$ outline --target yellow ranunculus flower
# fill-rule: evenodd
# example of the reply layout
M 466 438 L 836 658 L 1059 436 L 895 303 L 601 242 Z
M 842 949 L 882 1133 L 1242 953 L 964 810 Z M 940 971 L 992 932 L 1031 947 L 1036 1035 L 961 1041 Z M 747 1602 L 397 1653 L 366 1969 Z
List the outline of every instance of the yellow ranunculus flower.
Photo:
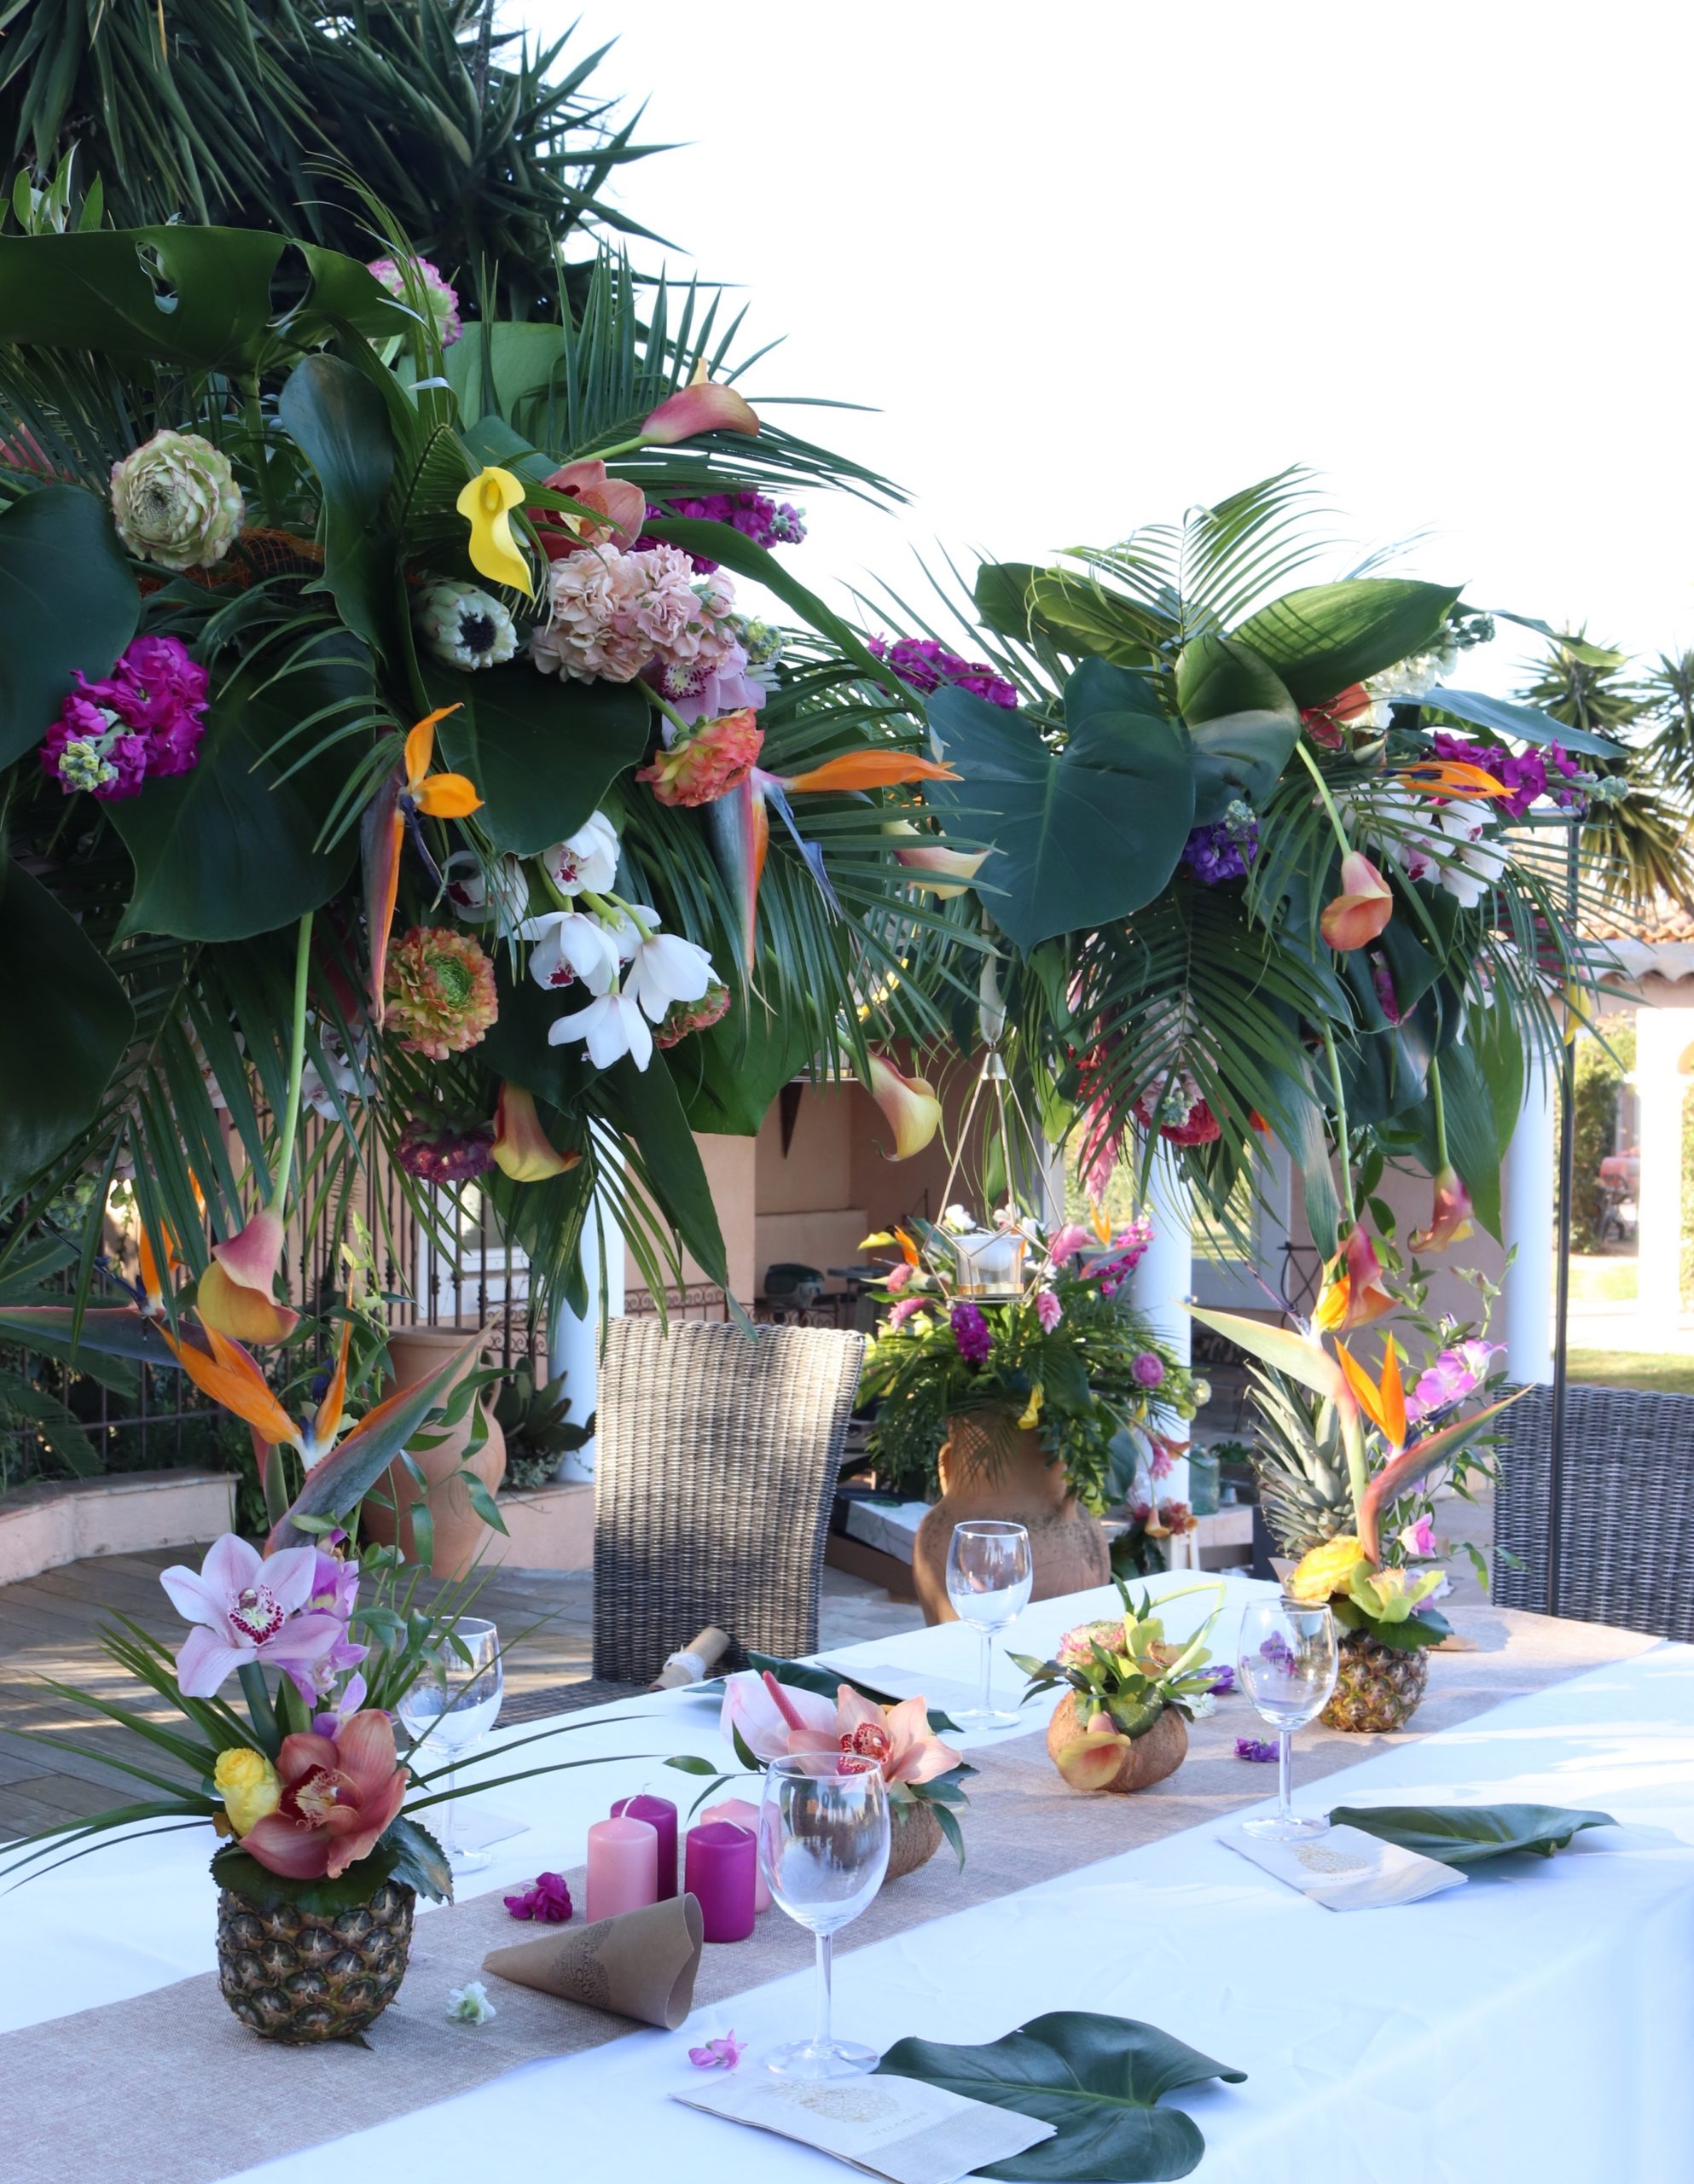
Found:
M 223 1798 L 226 1814 L 237 1836 L 245 1836 L 258 1821 L 277 1809 L 281 1797 L 280 1780 L 273 1763 L 261 1753 L 248 1747 L 232 1747 L 219 1753 L 214 1773 L 214 1786 Z
M 1354 1571 L 1365 1560 L 1357 1536 L 1343 1534 L 1307 1553 L 1287 1583 L 1289 1596 L 1304 1604 L 1325 1603 L 1333 1595 L 1347 1592 Z
M 531 598 L 535 595 L 529 565 L 513 537 L 510 513 L 524 502 L 525 485 L 513 473 L 497 467 L 487 467 L 462 489 L 455 505 L 470 526 L 469 557 L 474 568 L 489 580 L 514 588 Z

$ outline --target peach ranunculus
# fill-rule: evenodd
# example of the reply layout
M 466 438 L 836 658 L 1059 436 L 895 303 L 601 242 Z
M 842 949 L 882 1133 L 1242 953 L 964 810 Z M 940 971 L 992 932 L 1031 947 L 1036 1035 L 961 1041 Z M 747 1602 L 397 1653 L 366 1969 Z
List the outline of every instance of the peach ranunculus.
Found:
M 1392 892 L 1377 868 L 1360 852 L 1353 850 L 1342 858 L 1340 871 L 1341 892 L 1326 905 L 1320 916 L 1320 926 L 1324 941 L 1337 950 L 1349 951 L 1366 945 L 1378 937 L 1393 914 Z
M 637 772 L 635 779 L 650 785 L 658 801 L 668 806 L 690 808 L 714 802 L 740 785 L 756 765 L 763 747 L 763 734 L 751 707 L 743 707 L 702 723 L 657 754 L 653 763 Z
M 313 1734 L 293 1734 L 283 1739 L 276 1766 L 281 1793 L 276 1809 L 258 1821 L 240 1839 L 242 1847 L 269 1870 L 291 1879 L 335 1878 L 370 1852 L 400 1811 L 408 1787 L 407 1769 L 397 1762 L 392 1722 L 382 1711 L 367 1708 L 344 1722 L 336 1738 Z

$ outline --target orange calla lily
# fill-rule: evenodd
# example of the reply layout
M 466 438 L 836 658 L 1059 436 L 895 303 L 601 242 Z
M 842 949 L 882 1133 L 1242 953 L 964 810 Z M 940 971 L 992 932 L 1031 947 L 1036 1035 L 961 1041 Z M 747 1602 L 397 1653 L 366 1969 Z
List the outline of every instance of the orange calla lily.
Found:
M 1349 1333 L 1395 1310 L 1396 1299 L 1381 1286 L 1382 1268 L 1363 1225 L 1356 1224 L 1326 1269 L 1325 1281 L 1312 1318 L 1314 1327 L 1322 1332 Z
M 1356 850 L 1342 857 L 1340 873 L 1342 892 L 1326 905 L 1319 921 L 1325 943 L 1339 951 L 1349 951 L 1366 945 L 1378 936 L 1392 916 L 1393 894 L 1378 869 Z
M 1117 1728 L 1109 1713 L 1103 1711 L 1093 1716 L 1080 1736 L 1065 1744 L 1055 1755 L 1055 1764 L 1063 1778 L 1071 1788 L 1088 1792 L 1103 1790 L 1118 1775 L 1132 1740 Z
M 527 1089 L 503 1082 L 498 1094 L 493 1156 L 502 1172 L 515 1182 L 537 1182 L 568 1172 L 580 1162 L 581 1153 L 574 1150 L 561 1154 L 553 1145 L 541 1123 L 534 1098 Z
M 1473 1204 L 1463 1182 L 1449 1161 L 1440 1169 L 1434 1178 L 1434 1207 L 1430 1227 L 1410 1235 L 1410 1246 L 1414 1252 L 1445 1250 L 1449 1244 L 1463 1241 L 1473 1233 Z

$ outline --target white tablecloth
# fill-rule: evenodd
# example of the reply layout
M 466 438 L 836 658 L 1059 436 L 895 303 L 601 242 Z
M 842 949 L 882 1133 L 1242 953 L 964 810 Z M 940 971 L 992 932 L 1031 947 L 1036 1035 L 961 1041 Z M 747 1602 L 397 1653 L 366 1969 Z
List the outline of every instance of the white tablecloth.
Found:
M 1387 1752 L 1316 1786 L 1311 1803 L 1536 1801 L 1607 1809 L 1627 1826 L 1588 1833 L 1552 1860 L 1482 1870 L 1465 1886 L 1403 1909 L 1337 1915 L 1310 1905 L 1227 1849 L 1223 1821 L 838 1958 L 836 2018 L 843 2032 L 881 2044 L 910 2033 L 949 2041 L 984 2041 L 1047 2009 L 1082 2007 L 1146 2018 L 1250 2075 L 1246 2084 L 1181 2095 L 1206 2134 L 1204 2184 L 1299 2184 L 1338 2174 L 1353 2184 L 1685 2184 L 1694 2170 L 1694 1648 L 1666 1646 Z M 822 2180 L 846 2173 L 822 2157 L 681 2108 L 664 2096 L 693 2078 L 685 2049 L 732 2024 L 757 2056 L 809 2017 L 809 1973 L 774 1983 L 669 2035 L 643 2030 L 583 2055 L 531 2066 L 445 2104 L 346 2138 L 243 2173 L 242 2184 L 320 2184 L 328 2169 L 378 2184 L 448 2184 L 563 2176 L 575 2184 L 646 2184 L 648 2179 Z M 125 1843 L 0 1900 L 0 2025 L 22 2024 L 147 1989 L 213 1963 L 205 1835 Z M 687 1779 L 635 1759 L 496 1790 L 488 1802 L 532 1822 L 475 1882 L 496 1886 L 579 1861 L 587 1824 L 643 1782 L 687 1800 Z M 581 1731 L 521 1757 L 717 1750 L 712 1711 L 698 1698 L 676 1694 L 583 1718 Z M 901 1663 L 965 1683 L 975 1671 L 975 1634 L 950 1626 L 832 1656 Z M 1032 1606 L 1006 1642 L 1043 1653 L 1067 1624 L 1113 1605 L 1110 1591 Z M 0 2121 L 28 2089 L 0 2081 Z M 1232 1577 L 1233 1601 L 1268 1589 Z M 1221 1626 L 1214 1644 L 1227 1658 L 1234 1633 Z

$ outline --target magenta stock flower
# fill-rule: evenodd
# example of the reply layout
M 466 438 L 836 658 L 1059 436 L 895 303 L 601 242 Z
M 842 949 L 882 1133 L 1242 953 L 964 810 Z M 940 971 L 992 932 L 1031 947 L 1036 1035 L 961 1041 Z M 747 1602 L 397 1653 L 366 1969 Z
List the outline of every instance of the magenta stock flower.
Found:
M 114 801 L 137 794 L 146 779 L 183 775 L 196 764 L 209 688 L 206 674 L 177 638 L 146 634 L 132 641 L 108 677 L 93 683 L 76 670 L 77 691 L 67 694 L 42 746 L 42 764 L 67 793 L 85 789 L 102 800 Z
M 506 1909 L 513 1918 L 551 1924 L 566 1923 L 573 1917 L 573 1900 L 564 1876 L 554 1871 L 541 1873 L 531 1885 L 518 1893 L 503 1896 Z
M 1131 1370 L 1135 1381 L 1144 1389 L 1152 1390 L 1161 1386 L 1166 1376 L 1164 1364 L 1156 1352 L 1148 1350 L 1138 1353 L 1133 1362 Z
M 701 2046 L 688 2049 L 689 2062 L 696 2068 L 705 2069 L 720 2068 L 732 2070 L 738 2066 L 745 2044 L 739 2042 L 732 2028 L 727 2035 L 711 2040 Z
M 925 694 L 944 685 L 957 687 L 1005 709 L 1015 709 L 1018 697 L 1014 685 L 997 674 L 987 663 L 968 661 L 931 639 L 889 639 L 879 636 L 869 640 L 869 649 L 875 657 L 885 661 L 911 688 Z
M 200 1572 L 178 1565 L 162 1571 L 160 1582 L 178 1613 L 195 1626 L 177 1656 L 177 1682 L 185 1697 L 210 1698 L 239 1669 L 251 1664 L 268 1664 L 290 1672 L 313 1670 L 345 1636 L 346 1624 L 338 1614 L 312 1606 L 319 1551 L 311 1546 L 284 1550 L 267 1559 L 235 1534 L 225 1534 L 210 1547 Z
M 951 1309 L 950 1320 L 959 1355 L 968 1362 L 985 1362 L 992 1348 L 992 1334 L 979 1306 L 966 1299 L 955 1304 Z

